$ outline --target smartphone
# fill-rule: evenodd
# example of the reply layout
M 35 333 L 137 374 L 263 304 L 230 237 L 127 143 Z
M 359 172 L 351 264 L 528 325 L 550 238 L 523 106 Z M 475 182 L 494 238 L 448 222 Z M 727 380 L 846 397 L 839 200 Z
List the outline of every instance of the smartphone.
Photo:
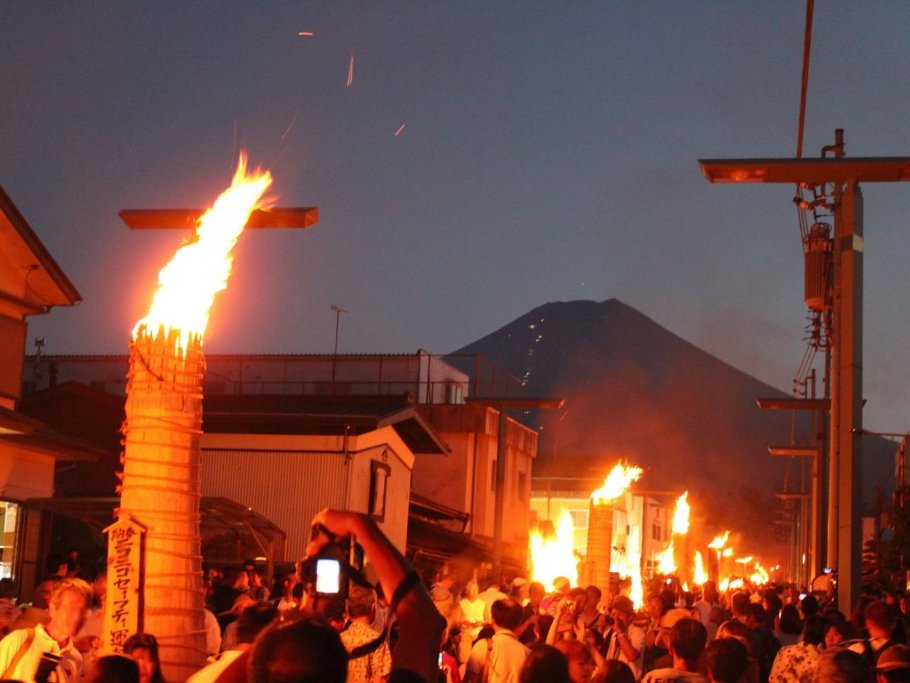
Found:
M 441 671 L 443 667 L 443 654 L 441 651 L 438 656 L 438 667 Z
M 340 592 L 341 566 L 339 560 L 328 558 L 319 558 L 316 562 L 316 592 L 319 594 L 336 594 Z

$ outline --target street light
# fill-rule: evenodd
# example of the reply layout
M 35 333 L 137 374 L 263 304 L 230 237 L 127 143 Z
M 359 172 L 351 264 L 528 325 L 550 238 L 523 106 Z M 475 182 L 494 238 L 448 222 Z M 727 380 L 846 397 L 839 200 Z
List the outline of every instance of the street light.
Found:
M 330 305 L 330 309 L 336 313 L 335 335 L 333 356 L 331 378 L 332 395 L 335 393 L 336 370 L 337 365 L 338 347 L 339 336 L 340 316 L 349 312 L 334 304 Z

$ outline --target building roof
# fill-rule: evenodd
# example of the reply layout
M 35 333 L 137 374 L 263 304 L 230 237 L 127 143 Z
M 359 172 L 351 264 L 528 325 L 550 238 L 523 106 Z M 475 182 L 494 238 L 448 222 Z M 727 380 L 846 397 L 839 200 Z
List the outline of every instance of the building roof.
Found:
M 105 454 L 102 450 L 85 440 L 55 431 L 43 423 L 20 412 L 0 407 L 0 454 L 5 447 L 23 448 L 53 456 L 60 461 L 96 461 Z
M 205 397 L 203 405 L 203 431 L 209 433 L 305 434 L 361 434 L 391 425 L 413 453 L 428 454 L 443 454 L 448 450 L 416 411 L 410 394 L 392 396 L 377 395 L 357 396 L 292 395 L 214 395 Z
M 43 306 L 76 304 L 82 300 L 81 296 L 31 228 L 11 199 L 0 185 L 0 244 L 4 245 L 4 253 L 27 273 L 27 289 L 26 300 L 37 307 L 36 312 L 43 312 Z

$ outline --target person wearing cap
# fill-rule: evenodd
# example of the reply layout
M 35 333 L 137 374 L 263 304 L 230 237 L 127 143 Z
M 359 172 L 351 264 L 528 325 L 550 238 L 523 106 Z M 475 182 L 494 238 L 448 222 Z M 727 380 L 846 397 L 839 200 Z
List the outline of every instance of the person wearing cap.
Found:
M 898 644 L 890 647 L 881 654 L 875 669 L 877 683 L 910 683 L 910 647 Z
M 637 679 L 641 676 L 643 663 L 643 655 L 645 647 L 645 631 L 633 623 L 635 610 L 632 600 L 626 596 L 620 595 L 613 599 L 610 611 L 612 623 L 604 635 L 603 655 L 606 660 L 616 659 L 625 663 L 630 667 Z

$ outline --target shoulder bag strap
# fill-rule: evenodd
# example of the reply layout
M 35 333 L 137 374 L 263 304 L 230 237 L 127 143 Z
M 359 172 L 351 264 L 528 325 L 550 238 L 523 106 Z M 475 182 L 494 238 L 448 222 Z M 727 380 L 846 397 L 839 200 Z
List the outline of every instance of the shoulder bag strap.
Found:
M 31 646 L 35 637 L 35 630 L 32 628 L 28 630 L 27 637 L 18 650 L 6 670 L 0 678 L 5 679 L 10 679 L 15 669 L 25 654 Z

